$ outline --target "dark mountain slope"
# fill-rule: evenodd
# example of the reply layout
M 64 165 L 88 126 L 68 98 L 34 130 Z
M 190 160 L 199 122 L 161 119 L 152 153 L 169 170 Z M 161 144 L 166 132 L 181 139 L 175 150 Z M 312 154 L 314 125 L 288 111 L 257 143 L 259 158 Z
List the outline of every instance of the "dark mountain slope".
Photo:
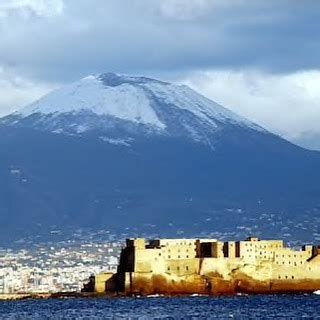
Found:
M 319 168 L 320 158 L 318 153 L 305 151 L 275 136 L 261 132 L 257 134 L 243 129 L 221 131 L 215 151 L 204 145 L 177 138 L 156 137 L 141 139 L 129 148 L 106 143 L 93 137 L 74 137 L 42 132 L 36 130 L 2 126 L 0 130 L 0 149 L 4 151 L 0 155 L 0 187 L 2 191 L 0 195 L 0 227 L 4 234 L 14 232 L 37 231 L 40 225 L 43 230 L 55 225 L 62 230 L 65 226 L 120 230 L 129 227 L 143 228 L 145 224 L 154 224 L 164 231 L 169 223 L 182 226 L 191 232 L 198 228 L 194 225 L 210 216 L 214 217 L 214 212 L 228 208 L 240 208 L 249 215 L 273 211 L 280 212 L 288 212 L 293 216 L 311 209 L 320 205 L 320 175 Z M 220 221 L 220 225 L 207 223 L 207 229 L 219 228 L 228 222 L 227 217 L 225 221 Z

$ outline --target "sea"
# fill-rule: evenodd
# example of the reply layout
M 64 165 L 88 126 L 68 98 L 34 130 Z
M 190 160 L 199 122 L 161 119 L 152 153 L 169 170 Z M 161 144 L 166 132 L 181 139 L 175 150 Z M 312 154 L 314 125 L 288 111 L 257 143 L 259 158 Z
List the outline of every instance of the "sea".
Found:
M 206 297 L 200 296 L 168 298 L 162 297 L 120 298 L 113 298 L 83 299 L 75 298 L 42 300 L 4 301 L 0 301 L 0 318 L 3 319 L 231 319 L 320 319 L 320 295 L 312 294 L 307 295 L 268 295 L 217 297 Z

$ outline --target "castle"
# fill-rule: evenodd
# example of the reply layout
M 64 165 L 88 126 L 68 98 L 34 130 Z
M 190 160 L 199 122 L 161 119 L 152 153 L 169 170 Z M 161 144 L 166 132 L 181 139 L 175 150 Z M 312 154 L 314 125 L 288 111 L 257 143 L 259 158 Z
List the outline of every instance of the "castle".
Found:
M 128 239 L 121 253 L 117 274 L 102 273 L 96 276 L 94 286 L 96 292 L 116 292 L 126 294 L 213 294 L 256 293 L 295 292 L 309 292 L 320 289 L 320 248 L 312 245 L 303 246 L 299 251 L 286 247 L 282 240 L 261 240 L 253 236 L 243 241 L 233 241 L 223 242 L 213 239 L 161 239 L 148 241 L 142 238 L 134 239 Z

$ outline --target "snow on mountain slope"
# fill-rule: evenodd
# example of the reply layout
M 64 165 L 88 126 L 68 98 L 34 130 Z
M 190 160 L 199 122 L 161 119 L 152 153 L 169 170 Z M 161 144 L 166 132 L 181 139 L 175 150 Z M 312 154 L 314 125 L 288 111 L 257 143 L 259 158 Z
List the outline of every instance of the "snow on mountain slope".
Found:
M 164 85 L 157 83 L 151 83 L 143 86 L 146 90 L 150 90 L 154 96 L 159 98 L 166 102 L 167 104 L 176 106 L 181 109 L 186 110 L 192 113 L 196 116 L 216 126 L 215 120 L 223 122 L 232 122 L 236 124 L 252 127 L 258 130 L 258 126 L 252 123 L 246 119 L 237 115 L 229 110 L 210 100 L 199 94 L 187 86 L 183 85 L 178 86 L 176 85 Z
M 210 144 L 215 133 L 225 126 L 235 126 L 253 130 L 264 131 L 261 127 L 238 115 L 199 94 L 185 85 L 175 85 L 150 78 L 119 75 L 112 73 L 106 73 L 97 75 L 92 75 L 58 89 L 41 98 L 37 101 L 2 120 L 6 124 L 18 126 L 25 126 L 57 133 L 82 134 L 95 130 L 102 131 L 105 141 L 116 138 L 127 139 L 138 133 L 188 137 L 196 141 Z M 124 136 L 118 137 L 119 132 L 127 132 Z
M 164 128 L 164 125 L 160 122 L 152 108 L 149 101 L 145 95 L 142 88 L 125 83 L 117 87 L 105 86 L 99 77 L 89 76 L 79 81 L 66 86 L 47 95 L 23 109 L 18 113 L 25 117 L 35 113 L 51 114 L 56 113 L 66 113 L 75 112 L 83 110 L 89 110 L 98 115 L 110 115 L 122 119 L 137 122 L 154 125 L 160 128 Z

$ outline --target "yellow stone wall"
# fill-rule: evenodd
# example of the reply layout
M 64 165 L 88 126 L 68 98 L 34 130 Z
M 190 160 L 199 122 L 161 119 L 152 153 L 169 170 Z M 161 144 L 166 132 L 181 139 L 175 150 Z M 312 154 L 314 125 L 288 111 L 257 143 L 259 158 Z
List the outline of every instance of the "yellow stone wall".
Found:
M 214 244 L 213 242 L 214 252 L 214 257 L 217 258 L 222 258 L 224 257 L 223 248 L 223 242 L 217 241 Z
M 135 246 L 135 274 L 140 274 L 146 277 L 153 275 L 161 275 L 168 279 L 176 279 L 186 277 L 193 275 L 214 276 L 220 275 L 223 279 L 231 279 L 237 274 L 243 273 L 257 280 L 284 279 L 303 279 L 307 278 L 320 279 L 320 258 L 317 257 L 309 261 L 312 256 L 312 246 L 307 246 L 302 250 L 295 250 L 284 247 L 283 240 L 259 240 L 256 238 L 251 238 L 247 240 L 236 242 L 233 241 L 225 242 L 218 241 L 214 239 L 162 239 L 152 243 L 153 248 L 143 239 L 138 239 L 131 243 Z M 212 245 L 212 257 L 199 257 L 200 252 L 199 250 L 201 243 Z
M 95 275 L 95 292 L 98 293 L 105 293 L 106 291 L 106 282 L 111 279 L 114 274 L 113 273 L 105 272 L 107 273 L 102 273 Z
M 182 274 L 184 273 L 189 274 L 192 272 L 198 272 L 198 260 L 194 260 L 196 256 L 196 244 L 195 240 L 187 239 L 161 239 L 159 248 L 147 248 L 141 249 L 141 247 L 135 248 L 135 272 L 140 272 L 144 273 L 151 272 L 158 274 L 168 273 L 169 274 Z
M 239 244 L 239 248 L 240 248 L 239 252 L 240 258 L 242 258 L 247 261 L 255 262 L 257 259 L 260 260 L 273 260 L 274 252 L 282 249 L 283 247 L 283 241 L 281 240 L 262 240 L 258 241 L 255 240 L 251 241 L 240 241 Z

